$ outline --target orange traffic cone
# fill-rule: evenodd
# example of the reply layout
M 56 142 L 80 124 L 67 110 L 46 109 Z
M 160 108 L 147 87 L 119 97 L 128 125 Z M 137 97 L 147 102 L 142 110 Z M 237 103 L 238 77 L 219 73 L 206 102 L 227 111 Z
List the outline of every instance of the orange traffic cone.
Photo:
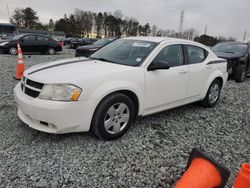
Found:
M 23 60 L 23 56 L 21 48 L 18 42 L 17 46 L 18 50 L 18 60 L 16 70 L 16 74 L 14 78 L 14 79 L 19 80 L 22 78 L 23 74 L 25 68 Z
M 250 188 L 250 164 L 246 163 L 244 163 L 239 171 L 234 183 L 234 188 Z
M 184 174 L 181 178 L 176 184 L 174 188 L 223 188 L 225 185 L 229 177 L 230 173 L 230 171 L 226 168 L 218 164 L 213 160 L 197 149 L 193 149 L 190 156 L 187 168 Z

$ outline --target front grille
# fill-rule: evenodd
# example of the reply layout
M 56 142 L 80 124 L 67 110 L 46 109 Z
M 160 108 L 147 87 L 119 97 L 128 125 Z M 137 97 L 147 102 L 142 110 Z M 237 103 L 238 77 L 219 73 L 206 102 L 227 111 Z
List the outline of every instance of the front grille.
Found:
M 44 85 L 44 84 L 33 81 L 29 79 L 27 79 L 26 84 L 27 85 L 28 85 L 35 88 L 40 89 L 42 89 Z
M 24 93 L 29 96 L 33 98 L 34 98 L 38 97 L 44 85 L 43 83 L 36 82 L 29 79 L 25 77 L 23 77 L 21 81 L 21 88 Z

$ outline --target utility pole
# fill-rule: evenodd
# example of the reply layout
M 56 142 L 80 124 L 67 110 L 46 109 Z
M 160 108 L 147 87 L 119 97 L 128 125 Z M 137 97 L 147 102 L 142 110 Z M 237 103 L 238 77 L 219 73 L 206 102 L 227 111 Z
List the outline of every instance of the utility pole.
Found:
M 204 33 L 206 36 L 207 32 L 207 26 L 206 24 Z
M 245 30 L 243 37 L 243 42 L 245 42 L 247 31 Z
M 184 14 L 185 14 L 184 10 L 181 11 L 180 22 L 179 29 L 180 35 L 180 39 L 183 31 Z
M 9 7 L 7 3 L 7 6 L 8 18 L 10 21 L 10 16 Z

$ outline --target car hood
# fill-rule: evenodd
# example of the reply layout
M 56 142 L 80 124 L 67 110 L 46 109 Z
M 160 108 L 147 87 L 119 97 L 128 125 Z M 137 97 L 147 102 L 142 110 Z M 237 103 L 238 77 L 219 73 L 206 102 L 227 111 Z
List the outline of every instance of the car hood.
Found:
M 219 58 L 228 59 L 235 59 L 246 56 L 243 54 L 228 53 L 215 52 L 215 53 Z
M 92 45 L 88 45 L 82 46 L 77 48 L 77 50 L 82 51 L 92 49 L 98 48 L 102 47 L 102 45 L 90 44 Z
M 134 69 L 134 67 L 116 64 L 97 60 L 93 60 L 85 58 L 72 58 L 74 59 L 63 60 L 47 63 L 36 65 L 30 68 L 25 71 L 24 75 L 30 79 L 38 82 L 47 83 L 76 83 L 93 79 L 93 78 L 100 77 L 108 75 L 115 74 L 132 69 Z

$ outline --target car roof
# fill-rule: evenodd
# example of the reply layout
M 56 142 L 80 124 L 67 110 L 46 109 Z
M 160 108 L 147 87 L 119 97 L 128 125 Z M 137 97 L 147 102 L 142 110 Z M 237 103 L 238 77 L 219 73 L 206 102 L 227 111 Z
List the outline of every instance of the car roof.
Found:
M 143 37 L 128 37 L 123 39 L 128 39 L 139 40 L 152 42 L 161 43 L 184 43 L 188 45 L 195 45 L 203 48 L 207 50 L 210 50 L 210 48 L 200 43 L 194 41 L 182 39 L 166 37 L 145 37 L 141 36 Z
M 188 40 L 175 38 L 165 37 L 157 37 L 151 36 L 153 37 L 149 36 L 151 37 L 147 36 L 142 36 L 138 37 L 127 37 L 123 39 L 127 39 L 142 40 L 147 41 L 160 43 L 161 42 L 185 42 L 192 43 L 196 43 L 196 42 Z
M 41 34 L 28 33 L 26 34 L 20 34 L 23 36 L 27 36 L 31 35 L 36 36 L 40 36 L 44 37 L 51 38 L 50 36 Z

